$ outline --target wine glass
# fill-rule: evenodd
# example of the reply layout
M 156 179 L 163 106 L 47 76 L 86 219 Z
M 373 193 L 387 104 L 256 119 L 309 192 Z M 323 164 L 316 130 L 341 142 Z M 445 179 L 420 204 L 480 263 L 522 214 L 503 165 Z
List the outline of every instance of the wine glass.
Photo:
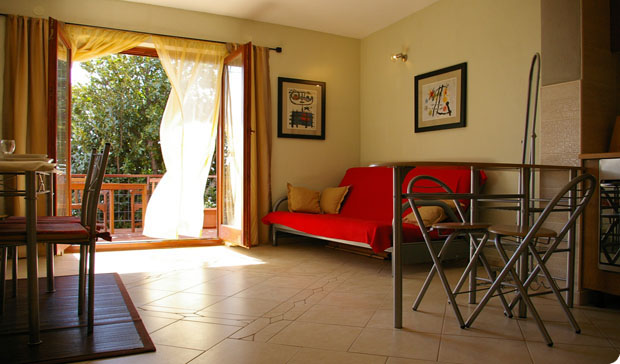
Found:
M 3 139 L 1 140 L 0 141 L 0 153 L 1 151 L 3 155 L 8 155 L 12 154 L 15 150 L 15 141 L 13 140 Z

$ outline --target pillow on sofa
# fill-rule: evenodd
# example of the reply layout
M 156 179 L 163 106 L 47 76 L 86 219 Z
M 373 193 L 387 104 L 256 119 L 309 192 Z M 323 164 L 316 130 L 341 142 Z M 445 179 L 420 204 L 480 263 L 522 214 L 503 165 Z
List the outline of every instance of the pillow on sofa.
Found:
M 425 226 L 429 227 L 436 223 L 440 222 L 444 220 L 448 217 L 444 210 L 441 206 L 418 206 L 418 210 Z M 415 215 L 412 211 L 403 218 L 403 222 L 418 225 Z M 440 200 L 450 206 L 456 212 L 456 208 L 453 200 Z
M 350 187 L 351 186 L 345 186 L 341 187 L 330 187 L 323 190 L 320 196 L 320 207 L 322 212 L 326 214 L 338 214 L 340 210 L 341 205 Z
M 290 212 L 322 213 L 319 202 L 320 198 L 320 192 L 311 190 L 303 187 L 297 187 L 293 186 L 289 183 L 287 183 L 287 187 L 288 191 L 287 195 L 288 199 L 288 207 Z

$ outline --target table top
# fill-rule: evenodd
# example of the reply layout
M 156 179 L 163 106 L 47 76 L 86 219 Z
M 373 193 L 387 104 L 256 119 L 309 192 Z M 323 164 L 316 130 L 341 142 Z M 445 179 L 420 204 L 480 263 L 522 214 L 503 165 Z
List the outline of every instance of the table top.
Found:
M 30 171 L 50 172 L 55 171 L 56 165 L 55 163 L 49 163 L 45 161 L 28 161 L 6 160 L 0 160 L 0 172 L 7 172 L 16 173 Z
M 372 164 L 369 166 L 374 167 L 435 167 L 439 168 L 460 167 L 471 167 L 483 169 L 519 169 L 523 168 L 553 170 L 585 170 L 585 167 L 552 165 L 534 164 L 502 163 L 492 162 L 459 161 L 405 161 L 401 162 L 387 162 Z

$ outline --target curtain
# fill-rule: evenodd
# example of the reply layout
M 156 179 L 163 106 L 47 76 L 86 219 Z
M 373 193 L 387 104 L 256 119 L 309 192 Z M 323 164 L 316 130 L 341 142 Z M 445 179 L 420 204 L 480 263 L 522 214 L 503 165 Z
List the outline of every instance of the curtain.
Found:
M 253 46 L 251 54 L 251 68 L 252 72 L 251 83 L 251 96 L 252 100 L 251 115 L 251 127 L 255 132 L 251 134 L 251 235 L 251 244 L 256 246 L 260 243 L 269 241 L 269 226 L 260 223 L 260 219 L 270 211 L 271 207 L 271 125 L 272 119 L 269 62 L 269 48 Z
M 47 153 L 47 114 L 48 108 L 47 97 L 49 24 L 47 19 L 32 18 L 20 16 L 8 15 L 6 21 L 4 85 L 3 94 L 2 135 L 3 139 L 14 139 L 16 144 L 15 154 L 31 153 L 42 154 Z M 26 212 L 23 198 L 13 198 L 7 200 L 6 213 L 12 215 L 20 215 Z M 45 213 L 45 199 L 41 199 L 38 208 L 39 213 Z
M 151 197 L 146 210 L 144 235 L 159 238 L 176 238 L 180 235 L 192 237 L 200 237 L 202 232 L 204 201 L 204 192 L 211 162 L 216 143 L 217 125 L 220 104 L 223 61 L 227 53 L 225 46 L 202 41 L 153 36 L 152 38 L 162 64 L 171 84 L 171 90 L 160 127 L 160 141 L 166 172 Z
M 96 58 L 118 53 L 135 47 L 149 39 L 150 35 L 138 33 L 84 26 L 66 24 L 65 28 L 72 51 L 72 60 L 76 62 L 81 62 Z

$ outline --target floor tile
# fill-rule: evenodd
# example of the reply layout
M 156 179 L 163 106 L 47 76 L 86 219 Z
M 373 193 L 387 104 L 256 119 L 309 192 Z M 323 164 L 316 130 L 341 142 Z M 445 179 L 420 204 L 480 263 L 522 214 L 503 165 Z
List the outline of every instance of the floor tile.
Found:
M 503 308 L 489 305 L 484 308 L 470 327 L 466 329 L 462 329 L 459 325 L 451 305 L 449 303 L 446 307 L 446 314 L 444 319 L 443 334 L 452 335 L 483 337 L 518 340 L 523 340 L 523 335 L 516 319 L 505 317 Z M 475 305 L 458 305 L 465 322 L 476 307 Z
M 548 364 L 564 364 L 568 363 L 575 364 L 605 364 L 614 363 L 619 357 L 620 353 L 617 349 L 601 347 L 564 344 L 554 344 L 553 347 L 549 347 L 544 343 L 528 342 L 527 345 L 535 364 L 541 363 Z
M 375 309 L 379 308 L 386 298 L 386 294 L 367 293 L 345 292 L 332 291 L 318 303 L 328 305 L 344 306 L 348 308 L 353 307 Z
M 583 345 L 611 347 L 611 344 L 609 341 L 597 327 L 592 324 L 580 324 L 581 333 L 577 334 L 570 324 L 557 322 L 544 322 L 545 326 L 554 344 L 566 344 Z M 526 320 L 519 320 L 519 325 L 527 341 L 534 341 L 543 342 L 544 340 L 535 321 L 531 319 Z
M 226 296 L 220 296 L 201 294 L 183 292 L 179 292 L 169 295 L 166 297 L 149 303 L 149 306 L 157 306 L 174 308 L 178 308 L 197 311 L 201 310 L 209 306 L 226 298 Z
M 157 345 L 155 352 L 105 359 L 88 362 L 90 363 L 113 364 L 183 364 L 188 362 L 200 355 L 203 351 L 177 347 L 164 345 Z
M 442 330 L 444 317 L 444 313 L 436 313 L 420 311 L 413 311 L 404 307 L 402 315 L 402 324 L 403 328 L 410 331 L 440 334 Z M 373 328 L 392 329 L 394 326 L 394 316 L 392 310 L 377 310 L 368 323 L 367 327 Z
M 207 350 L 239 329 L 239 327 L 212 324 L 186 321 L 178 321 L 155 332 L 150 336 L 156 345 L 160 344 L 199 350 Z
M 170 291 L 149 289 L 142 287 L 135 287 L 131 288 L 126 289 L 130 295 L 131 299 L 135 306 L 141 306 L 173 294 L 174 293 Z
M 152 316 L 142 315 L 141 318 L 142 321 L 149 334 L 173 323 L 178 320 L 172 319 Z
M 346 351 L 363 329 L 360 328 L 304 322 L 294 322 L 272 338 L 269 342 L 273 343 L 314 348 L 341 351 Z
M 385 356 L 381 356 L 353 353 L 332 351 L 316 349 L 303 348 L 287 363 L 292 364 L 314 364 L 318 363 L 325 364 L 384 364 L 386 360 Z
M 253 316 L 260 316 L 272 309 L 280 303 L 280 301 L 274 300 L 253 298 L 233 297 L 229 297 L 206 308 L 205 311 L 210 312 L 217 312 Z
M 513 363 L 518 364 L 531 363 L 531 359 L 525 341 L 496 339 L 479 337 L 442 335 L 441 346 L 439 352 L 439 361 L 455 363 L 507 363 L 505 364 Z
M 402 357 L 429 360 L 436 360 L 441 336 L 433 334 L 414 332 L 406 330 L 365 328 L 348 351 L 353 352 L 389 356 Z
M 232 297 L 252 298 L 256 298 L 273 300 L 284 301 L 292 297 L 301 291 L 297 288 L 291 288 L 267 285 L 260 284 L 253 287 L 248 288 L 240 292 Z
M 375 312 L 373 309 L 357 308 L 352 307 L 346 309 L 341 306 L 334 306 L 317 304 L 312 307 L 296 320 L 301 321 L 339 325 L 364 327 L 368 322 Z
M 189 363 L 194 364 L 204 364 L 211 363 L 215 364 L 226 363 L 230 363 L 241 364 L 245 363 L 252 364 L 270 364 L 287 363 L 299 349 L 298 347 L 240 340 L 226 339 L 194 360 Z

